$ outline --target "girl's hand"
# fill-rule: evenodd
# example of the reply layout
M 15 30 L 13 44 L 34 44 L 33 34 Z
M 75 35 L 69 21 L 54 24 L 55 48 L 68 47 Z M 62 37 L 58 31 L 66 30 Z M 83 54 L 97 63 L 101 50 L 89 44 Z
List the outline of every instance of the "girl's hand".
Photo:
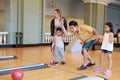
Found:
M 109 37 L 113 37 L 113 33 L 111 33 L 110 32 Z

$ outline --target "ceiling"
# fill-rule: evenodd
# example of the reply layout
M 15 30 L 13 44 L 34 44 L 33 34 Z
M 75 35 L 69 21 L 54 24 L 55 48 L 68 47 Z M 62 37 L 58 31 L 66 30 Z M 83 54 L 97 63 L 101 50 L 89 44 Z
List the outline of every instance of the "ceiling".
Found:
M 120 7 L 120 0 L 115 0 L 109 5 L 114 5 L 115 6 Z

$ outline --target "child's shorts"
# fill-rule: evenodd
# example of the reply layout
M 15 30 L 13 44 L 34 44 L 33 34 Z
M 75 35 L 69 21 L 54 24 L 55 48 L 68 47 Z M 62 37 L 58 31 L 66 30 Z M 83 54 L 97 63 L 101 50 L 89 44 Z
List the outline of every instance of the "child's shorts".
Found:
M 102 48 L 102 52 L 110 54 L 112 54 L 112 51 L 107 50 L 103 49 Z

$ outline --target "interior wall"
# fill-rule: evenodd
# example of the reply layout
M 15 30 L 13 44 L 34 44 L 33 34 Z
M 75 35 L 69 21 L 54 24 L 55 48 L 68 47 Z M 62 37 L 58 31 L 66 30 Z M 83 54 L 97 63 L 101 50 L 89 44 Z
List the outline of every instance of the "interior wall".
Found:
M 4 10 L 5 8 L 5 0 L 0 0 L 0 11 L 1 9 Z
M 45 26 L 45 32 L 50 32 L 50 22 L 53 17 L 54 17 L 54 10 L 55 8 L 59 8 L 61 10 L 62 16 L 66 18 L 68 24 L 70 20 L 75 20 L 79 22 L 77 23 L 83 24 L 84 22 L 83 23 L 84 19 L 83 21 L 84 13 L 84 3 L 80 1 L 82 0 L 54 0 L 57 5 L 57 7 L 53 8 L 51 8 L 48 6 L 49 2 L 50 4 L 52 0 L 46 0 L 46 11 Z
M 4 30 L 4 24 L 5 20 L 4 22 L 5 18 L 4 20 L 5 16 L 4 18 L 5 13 L 4 15 L 5 5 L 5 0 L 0 0 L 0 31 L 3 32 Z
M 54 14 L 54 10 L 55 8 L 59 8 L 61 10 L 62 16 L 66 17 L 79 18 L 83 18 L 84 12 L 84 3 L 80 1 L 82 0 L 54 0 L 57 5 L 57 7 L 53 8 L 49 8 L 48 4 L 51 3 L 52 0 L 46 0 L 46 15 L 50 15 L 53 16 Z
M 42 41 L 44 33 L 42 32 L 44 28 L 46 32 L 50 32 L 50 21 L 53 17 L 53 15 L 54 9 L 48 8 L 47 5 L 46 6 L 46 9 L 42 9 L 43 5 L 42 1 L 45 1 L 45 0 L 22 0 L 24 1 L 23 8 L 23 12 L 21 13 L 25 14 L 21 17 L 23 17 L 23 24 L 24 40 L 24 44 L 33 44 L 42 43 Z M 17 4 L 18 0 L 0 0 L 1 1 L 6 1 L 5 6 L 3 6 L 4 3 L 0 2 L 0 5 L 2 5 L 1 10 L 2 8 L 2 11 L 5 7 L 5 24 L 4 31 L 10 32 L 7 38 L 8 43 L 10 44 L 14 44 L 16 43 L 15 34 L 16 30 L 17 32 L 18 22 L 18 6 Z M 57 2 L 58 6 L 58 8 L 60 8 L 62 12 L 63 17 L 66 17 L 68 24 L 70 20 L 75 20 L 81 23 L 82 25 L 84 22 L 83 18 L 84 12 L 84 7 L 83 3 L 80 2 L 80 0 L 54 0 Z M 113 22 L 114 26 L 114 29 L 120 28 L 120 10 L 119 8 L 108 7 L 107 16 L 107 21 L 109 21 Z M 45 14 L 46 14 L 46 18 L 44 23 L 44 21 Z M 46 0 L 46 3 L 48 2 L 52 0 Z M 46 10 L 45 13 L 44 13 L 43 14 L 44 10 Z M 32 40 L 31 38 L 32 36 Z M 46 25 L 43 25 L 44 24 Z
M 4 10 L 0 10 L 0 31 L 3 32 L 4 30 Z
M 42 15 L 43 8 L 42 4 L 43 0 L 33 0 L 35 1 L 31 0 L 24 0 L 24 12 L 23 10 L 24 14 L 23 21 L 24 21 L 23 26 L 23 31 L 24 35 L 23 39 L 24 37 L 23 43 L 26 44 L 37 44 L 42 43 L 42 39 L 41 35 L 43 34 L 42 32 L 43 30 L 42 29 L 43 25 L 42 27 L 43 22 L 42 24 L 43 18 L 43 13 Z
M 43 21 L 44 23 L 43 18 L 44 15 L 43 10 L 44 12 L 43 7 L 43 0 L 33 0 L 35 1 L 31 0 L 6 0 L 5 11 L 5 31 L 9 32 L 8 37 L 7 35 L 7 40 L 8 44 L 16 44 L 16 32 L 21 31 L 18 29 L 22 29 L 23 33 L 23 44 L 38 44 L 42 43 L 43 37 L 42 38 L 43 32 Z M 22 17 L 21 19 L 19 18 Z M 32 40 L 31 38 L 32 36 Z
M 110 6 L 108 6 L 107 11 L 107 21 L 109 21 L 113 23 L 114 34 L 115 32 L 116 34 L 117 29 L 120 29 L 120 7 Z

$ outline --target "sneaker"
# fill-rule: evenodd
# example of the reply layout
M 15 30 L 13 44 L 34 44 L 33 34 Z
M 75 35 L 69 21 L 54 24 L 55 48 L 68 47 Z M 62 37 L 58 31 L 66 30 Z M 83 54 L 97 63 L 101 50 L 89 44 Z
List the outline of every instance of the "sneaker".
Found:
M 109 70 L 107 70 L 103 72 L 105 73 L 103 74 L 107 75 L 111 75 L 111 71 Z
M 76 69 L 78 70 L 86 70 L 87 68 L 88 67 L 83 65 L 79 68 Z
M 54 65 L 55 63 L 56 62 L 52 61 L 51 60 L 50 65 Z
M 95 65 L 95 63 L 89 63 L 88 62 L 87 67 L 91 67 Z
M 98 68 L 94 70 L 94 72 L 99 73 L 103 72 L 102 71 L 102 68 Z
M 55 62 L 55 65 L 58 65 L 58 62 Z
M 66 62 L 62 61 L 62 64 L 65 65 L 65 63 Z

